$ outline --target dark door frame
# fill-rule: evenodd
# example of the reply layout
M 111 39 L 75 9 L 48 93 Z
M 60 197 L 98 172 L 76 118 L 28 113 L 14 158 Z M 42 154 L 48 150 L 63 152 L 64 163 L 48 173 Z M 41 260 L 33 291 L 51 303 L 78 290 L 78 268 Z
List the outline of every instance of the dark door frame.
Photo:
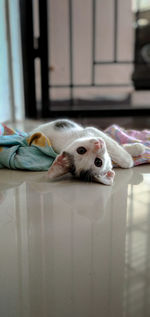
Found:
M 49 72 L 48 49 L 49 48 L 48 37 L 48 0 L 34 0 L 38 1 L 39 17 L 39 38 L 34 38 L 33 21 L 33 5 L 32 0 L 20 0 L 20 6 L 21 33 L 22 43 L 23 68 L 25 101 L 25 111 L 26 117 L 33 118 L 41 117 L 44 118 L 61 116 L 70 117 L 120 116 L 139 115 L 150 114 L 150 109 L 146 108 L 137 108 L 127 107 L 126 104 L 120 104 L 116 107 L 110 104 L 106 105 L 93 100 L 91 101 L 86 100 L 84 101 L 76 100 L 74 104 L 73 93 L 73 87 L 80 86 L 73 83 L 73 77 L 72 54 L 73 50 L 72 33 L 73 24 L 72 23 L 72 0 L 68 0 L 69 10 L 69 26 L 70 60 L 70 85 L 66 85 L 70 90 L 70 99 L 68 108 L 66 110 L 62 110 L 63 101 L 58 110 L 54 108 L 56 104 L 58 107 L 58 101 L 51 101 L 50 94 L 51 88 L 55 87 L 50 83 Z M 41 72 L 41 111 L 37 110 L 36 92 L 35 85 L 35 58 L 40 58 Z M 96 0 L 93 0 L 92 14 L 93 16 L 93 23 L 92 27 L 93 31 L 93 41 L 92 84 L 82 86 L 86 87 L 97 86 L 94 80 L 94 70 L 96 65 L 104 63 L 101 61 L 95 61 L 95 24 Z M 114 12 L 117 22 L 117 7 L 118 1 L 115 0 Z M 117 24 L 116 21 L 114 33 L 115 48 L 117 44 L 116 36 Z M 116 56 L 116 48 L 114 51 L 114 60 L 110 63 L 118 63 Z M 129 63 L 128 61 L 124 61 L 121 63 Z M 60 85 L 56 85 L 56 87 L 60 88 Z M 36 48 L 34 45 L 36 42 Z
M 41 70 L 41 86 L 42 102 L 41 117 L 47 117 L 49 113 L 49 98 L 48 75 L 48 45 L 47 8 L 47 0 L 39 0 L 39 23 L 40 35 L 38 39 L 34 38 L 33 23 L 33 9 L 32 0 L 20 0 L 20 11 L 21 33 L 22 45 L 23 67 L 24 84 L 25 98 L 25 111 L 26 117 L 36 118 L 38 114 L 37 111 L 36 99 L 35 82 L 35 58 L 38 57 L 40 58 Z M 35 40 L 38 46 L 34 47 Z

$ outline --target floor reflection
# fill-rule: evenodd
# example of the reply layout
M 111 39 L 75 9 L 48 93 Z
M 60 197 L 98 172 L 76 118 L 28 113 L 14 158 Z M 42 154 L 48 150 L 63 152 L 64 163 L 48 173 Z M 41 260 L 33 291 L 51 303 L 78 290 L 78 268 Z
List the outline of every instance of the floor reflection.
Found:
M 67 178 L 58 182 L 49 183 L 45 173 L 29 173 L 9 171 L 2 171 L 0 179 L 0 268 L 0 316 L 23 317 L 49 317 L 77 317 L 95 317 L 99 316 L 110 317 L 149 316 L 150 310 L 149 282 L 150 254 L 150 191 L 149 187 L 150 177 L 147 167 L 128 170 L 116 170 L 115 186 L 109 187 L 97 184 L 83 183 Z
M 149 183 L 150 179 L 146 173 L 143 177 L 145 181 L 140 187 L 129 186 L 128 193 L 127 223 L 127 227 L 125 255 L 125 276 L 124 299 L 124 308 L 127 316 L 149 316 L 150 312 L 150 192 Z

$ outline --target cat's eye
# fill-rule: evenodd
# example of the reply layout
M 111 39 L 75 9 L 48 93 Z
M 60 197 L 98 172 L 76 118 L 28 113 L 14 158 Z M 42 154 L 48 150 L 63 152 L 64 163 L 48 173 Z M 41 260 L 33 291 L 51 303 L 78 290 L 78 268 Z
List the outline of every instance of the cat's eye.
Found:
M 96 158 L 94 162 L 95 166 L 97 167 L 101 167 L 102 165 L 102 160 L 100 158 Z
M 78 147 L 77 149 L 77 153 L 81 155 L 85 154 L 87 151 L 84 147 L 80 146 L 82 147 Z

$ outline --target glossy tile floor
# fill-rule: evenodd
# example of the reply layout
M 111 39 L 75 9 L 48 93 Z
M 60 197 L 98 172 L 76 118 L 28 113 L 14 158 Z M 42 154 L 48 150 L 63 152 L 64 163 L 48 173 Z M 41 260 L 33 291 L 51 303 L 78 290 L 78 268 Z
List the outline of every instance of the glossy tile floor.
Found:
M 115 183 L 112 187 L 91 183 L 87 183 L 76 181 L 68 177 L 57 182 L 49 183 L 46 172 L 28 172 L 8 170 L 0 170 L 0 317 L 118 317 L 150 317 L 150 165 L 145 165 L 128 170 L 116 169 Z

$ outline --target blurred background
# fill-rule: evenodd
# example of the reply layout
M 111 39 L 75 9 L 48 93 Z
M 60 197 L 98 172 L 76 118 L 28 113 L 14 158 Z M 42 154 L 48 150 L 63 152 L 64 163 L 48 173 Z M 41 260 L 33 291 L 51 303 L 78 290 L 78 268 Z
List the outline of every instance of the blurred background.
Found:
M 146 115 L 150 114 L 150 0 L 39 0 L 0 0 L 0 7 L 0 121 L 7 121 L 22 120 L 26 118 L 48 118 L 64 116 L 73 117 L 128 116 Z

